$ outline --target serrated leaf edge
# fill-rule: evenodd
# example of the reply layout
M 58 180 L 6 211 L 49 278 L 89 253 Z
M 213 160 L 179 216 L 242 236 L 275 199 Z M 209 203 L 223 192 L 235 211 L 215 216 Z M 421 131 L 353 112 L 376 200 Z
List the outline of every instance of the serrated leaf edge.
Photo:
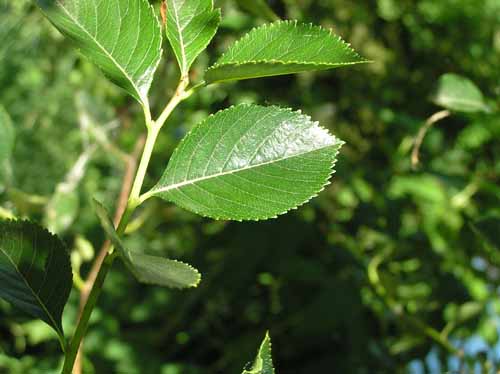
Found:
M 103 51 L 106 56 L 108 56 L 115 66 L 123 73 L 134 89 L 136 95 L 131 95 L 136 99 L 145 107 L 149 108 L 149 102 L 147 94 L 151 86 L 151 82 L 147 87 L 146 93 L 144 93 L 137 87 L 135 82 L 123 68 L 100 42 L 93 36 L 78 22 L 77 22 L 64 6 L 57 0 L 57 2 L 65 12 L 67 16 L 71 18 L 78 26 L 82 30 L 98 45 L 99 49 Z M 148 71 L 153 71 L 153 75 L 157 69 L 163 54 L 162 43 L 163 45 L 163 36 L 160 22 L 154 9 L 153 5 L 146 0 L 138 0 L 145 4 L 149 9 L 156 23 L 158 33 L 160 36 L 160 40 L 158 52 L 160 57 L 154 65 L 151 65 Z M 87 59 L 100 68 L 100 65 L 90 56 L 81 54 Z M 37 4 L 37 5 L 48 20 L 52 23 L 44 10 Z M 59 30 L 57 26 L 53 24 L 55 28 Z M 80 52 L 80 48 L 74 48 L 77 50 Z M 107 78 L 107 73 L 103 73 Z M 60 31 L 63 35 L 65 34 L 61 31 Z M 119 87 L 123 89 L 125 88 Z
M 23 219 L 8 219 L 6 220 L 0 220 L 0 224 L 5 223 L 3 224 L 12 225 L 19 224 L 25 227 L 34 226 L 38 229 L 46 234 L 59 243 L 64 253 L 63 253 L 71 270 L 71 262 L 69 253 L 66 245 L 59 236 L 49 231 L 48 229 L 34 221 Z M 22 278 L 24 283 L 30 290 L 33 295 L 42 307 L 45 312 L 54 325 L 50 327 L 55 328 L 56 332 L 61 340 L 61 344 L 64 343 L 64 332 L 62 328 L 62 323 L 60 329 L 58 323 L 54 320 L 51 314 L 46 308 L 46 306 L 34 291 L 32 287 L 27 283 L 24 276 Z M 16 264 L 12 260 L 10 256 L 6 256 L 19 274 L 22 274 Z M 66 300 L 69 296 L 71 291 L 71 286 L 69 290 L 65 296 Z M 73 273 L 71 272 L 71 283 L 73 280 Z
M 195 268 L 189 264 L 175 259 L 171 259 L 158 256 L 135 252 L 131 251 L 124 246 L 122 240 L 114 230 L 114 235 L 110 234 L 104 226 L 101 220 L 105 219 L 112 229 L 115 230 L 114 225 L 106 208 L 99 200 L 93 198 L 92 202 L 97 215 L 106 234 L 106 235 L 116 248 L 118 250 L 119 258 L 138 281 L 145 284 L 158 285 L 155 283 L 141 280 L 140 277 L 129 259 L 130 253 L 140 256 L 147 256 L 174 262 L 186 266 L 195 272 L 197 276 L 196 282 L 185 287 L 173 286 L 169 286 L 169 288 L 181 289 L 197 287 L 201 280 L 201 273 Z M 100 210 L 106 215 L 102 218 L 98 212 Z
M 147 256 L 167 260 L 179 264 L 188 268 L 197 274 L 195 283 L 192 283 L 184 287 L 176 286 L 171 286 L 167 287 L 181 290 L 188 288 L 196 288 L 200 283 L 202 278 L 201 274 L 198 269 L 189 264 L 185 262 L 174 259 L 163 258 L 163 257 L 153 255 L 138 253 L 134 253 L 143 256 Z M 154 285 L 158 286 L 158 284 L 151 282 L 140 280 L 140 276 L 135 272 L 133 267 L 128 268 L 137 280 L 144 284 Z M 126 259 L 121 259 L 124 260 Z
M 181 57 L 182 61 L 178 61 L 179 68 L 182 76 L 188 73 L 190 69 L 192 64 L 198 56 L 196 56 L 189 66 L 182 66 L 187 65 L 187 61 L 185 59 L 185 53 L 183 53 Z M 219 26 L 222 18 L 221 9 L 219 8 L 214 8 L 214 4 L 213 0 L 211 0 L 211 8 L 209 11 L 211 19 L 213 17 L 215 17 Z M 202 51 L 206 49 L 216 34 L 218 29 L 218 25 L 211 34 L 210 39 L 205 43 L 203 45 Z M 167 29 L 165 28 L 166 37 L 170 44 L 171 43 L 168 37 Z M 177 33 L 183 41 L 182 35 L 182 31 Z M 179 60 L 178 59 L 176 54 L 174 50 L 174 54 L 177 60 Z M 182 51 L 184 51 L 184 47 L 181 46 Z M 183 43 L 178 43 L 181 44 Z
M 253 367 L 259 358 L 263 361 L 263 359 L 261 353 L 263 347 L 266 342 L 267 341 L 269 345 L 269 353 L 271 357 L 271 363 L 273 370 L 275 373 L 274 364 L 272 361 L 272 341 L 269 332 L 267 330 L 264 338 L 259 346 L 256 357 L 255 358 L 252 365 Z M 259 374 L 252 370 L 253 368 L 249 369 L 251 370 L 246 370 L 245 368 L 242 374 Z
M 333 30 L 325 28 L 321 26 L 310 23 L 300 23 L 296 20 L 279 20 L 274 22 L 255 27 L 229 47 L 228 50 L 221 55 L 216 63 L 206 70 L 206 74 L 219 68 L 230 66 L 236 67 L 245 65 L 274 64 L 291 65 L 293 64 L 307 66 L 322 66 L 327 67 L 344 66 L 365 63 L 371 63 L 372 61 L 368 60 L 363 57 L 351 47 L 351 44 L 346 42 L 338 35 L 333 32 Z M 270 29 L 281 26 L 282 24 L 291 25 L 295 27 L 299 26 L 303 26 L 323 32 L 325 36 L 332 37 L 342 44 L 342 47 L 352 53 L 353 58 L 359 58 L 359 61 L 340 63 L 313 63 L 301 61 L 289 60 L 286 61 L 273 59 L 267 60 L 248 60 L 236 63 L 235 62 L 221 63 L 217 62 L 223 59 L 231 50 L 238 48 L 239 45 L 252 37 L 254 33 L 262 29 Z M 225 81 L 223 79 L 217 82 Z M 232 80 L 237 78 L 227 79 Z
M 330 172 L 327 177 L 325 183 L 310 197 L 287 210 L 274 215 L 265 215 L 253 218 L 232 218 L 220 216 L 212 216 L 193 209 L 191 211 L 203 217 L 218 220 L 228 220 L 240 222 L 247 221 L 254 221 L 254 222 L 271 219 L 275 219 L 282 215 L 286 214 L 292 210 L 296 210 L 317 196 L 331 183 L 331 178 L 335 171 L 334 167 L 337 162 L 337 156 L 339 153 L 341 148 L 345 143 L 334 135 L 326 128 L 320 126 L 318 121 L 313 121 L 309 115 L 303 114 L 301 110 L 294 110 L 290 108 L 273 105 L 269 106 L 265 106 L 254 104 L 244 104 L 233 105 L 223 110 L 211 114 L 188 132 L 177 146 L 172 155 L 171 159 L 175 156 L 181 147 L 181 145 L 193 131 L 214 116 L 226 111 L 241 107 L 258 106 L 268 108 L 276 108 L 277 110 L 295 113 L 304 117 L 315 126 L 319 127 L 324 130 L 327 134 L 335 139 L 336 143 L 326 147 L 337 147 L 330 168 Z M 163 189 L 164 190 L 157 189 L 156 185 L 144 195 L 149 196 L 154 196 L 158 193 L 166 192 L 173 188 Z

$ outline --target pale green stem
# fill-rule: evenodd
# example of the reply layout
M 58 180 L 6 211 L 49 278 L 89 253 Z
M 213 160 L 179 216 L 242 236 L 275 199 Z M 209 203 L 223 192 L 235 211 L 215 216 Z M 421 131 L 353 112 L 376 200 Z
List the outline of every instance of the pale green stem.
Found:
M 141 203 L 139 197 L 148 167 L 159 132 L 169 116 L 178 104 L 190 96 L 193 91 L 185 91 L 189 81 L 187 77 L 183 77 L 180 82 L 175 94 L 167 105 L 157 121 L 152 121 L 148 105 L 144 107 L 145 118 L 147 130 L 147 138 L 128 201 L 126 209 L 120 220 L 117 230 L 119 236 L 123 235 L 130 220 L 135 210 Z M 75 332 L 65 351 L 65 359 L 63 367 L 62 374 L 71 374 L 81 342 L 86 332 L 91 314 L 96 304 L 103 286 L 104 281 L 118 253 L 113 251 L 113 247 L 111 247 L 100 268 L 85 305 L 82 312 L 81 317 L 77 324 Z

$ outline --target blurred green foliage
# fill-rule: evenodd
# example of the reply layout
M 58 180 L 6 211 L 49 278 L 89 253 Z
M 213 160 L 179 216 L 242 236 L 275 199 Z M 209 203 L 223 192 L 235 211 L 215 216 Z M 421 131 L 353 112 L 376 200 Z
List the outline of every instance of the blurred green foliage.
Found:
M 159 201 L 149 201 L 136 218 L 126 246 L 188 261 L 202 271 L 203 281 L 196 290 L 176 291 L 140 285 L 120 266 L 113 268 L 92 319 L 86 345 L 85 373 L 143 373 L 184 374 L 241 372 L 242 363 L 250 361 L 266 329 L 271 329 L 276 373 L 441 373 L 482 367 L 485 373 L 499 362 L 500 210 L 500 118 L 498 102 L 500 95 L 500 2 L 496 0 L 369 0 L 275 0 L 267 2 L 278 16 L 319 24 L 333 29 L 374 63 L 366 66 L 212 86 L 189 99 L 172 116 L 156 147 L 147 187 L 157 182 L 173 149 L 185 133 L 207 115 L 229 105 L 250 102 L 301 108 L 347 143 L 341 153 L 333 183 L 311 203 L 276 220 L 257 223 L 213 222 Z M 91 206 L 92 196 L 114 209 L 124 171 L 123 152 L 130 153 L 143 130 L 140 108 L 73 50 L 29 0 L 0 0 L 0 103 L 11 116 L 17 138 L 12 158 L 1 166 L 0 217 L 27 216 L 43 222 L 73 246 L 72 259 L 85 278 L 93 256 L 105 239 Z M 0 300 L 0 373 L 55 373 L 61 361 L 56 337 L 42 322 L 32 321 Z M 439 76 L 450 72 L 467 78 L 479 87 L 490 113 L 453 113 L 430 129 L 422 145 L 419 170 L 411 169 L 410 156 L 413 139 L 427 117 L 441 109 L 431 102 Z M 192 79 L 200 80 L 205 68 L 235 39 L 271 16 L 268 12 L 260 18 L 248 12 L 248 2 L 215 1 L 223 10 L 222 28 L 207 52 L 196 62 Z M 152 109 L 156 114 L 173 91 L 178 72 L 173 54 L 166 48 L 167 63 L 160 65 L 152 91 Z M 75 287 L 65 314 L 65 332 L 71 332 L 78 306 L 78 292 Z M 444 340 L 466 353 L 458 358 L 443 347 Z

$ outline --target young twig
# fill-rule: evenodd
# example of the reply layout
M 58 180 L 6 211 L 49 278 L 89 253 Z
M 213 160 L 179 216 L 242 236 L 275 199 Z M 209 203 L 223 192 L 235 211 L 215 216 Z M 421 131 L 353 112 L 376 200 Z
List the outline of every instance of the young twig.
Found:
M 132 186 L 137 166 L 137 161 L 144 146 L 145 140 L 145 136 L 141 136 L 136 143 L 133 152 L 129 155 L 124 155 L 125 166 L 125 170 L 122 182 L 122 186 L 115 211 L 114 220 L 115 226 L 118 224 L 126 208 L 128 199 Z M 85 281 L 83 288 L 80 294 L 79 309 L 79 315 L 78 319 L 80 319 L 84 307 L 87 302 L 91 290 L 110 247 L 110 241 L 106 240 L 100 250 Z M 82 374 L 83 362 L 83 338 L 78 351 L 78 352 L 73 371 L 76 374 Z
M 412 150 L 411 159 L 412 168 L 415 170 L 419 163 L 419 154 L 421 145 L 426 134 L 429 129 L 437 122 L 447 117 L 451 114 L 449 110 L 443 110 L 438 112 L 437 112 L 428 118 L 424 124 L 419 130 L 418 134 L 415 138 L 414 145 Z

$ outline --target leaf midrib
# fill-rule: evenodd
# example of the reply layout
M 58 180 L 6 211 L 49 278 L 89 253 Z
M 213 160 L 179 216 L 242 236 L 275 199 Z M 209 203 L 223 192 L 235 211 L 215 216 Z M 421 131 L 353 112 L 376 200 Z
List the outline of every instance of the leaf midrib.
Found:
M 178 10 L 175 5 L 175 1 L 172 2 L 172 3 L 174 10 L 174 14 L 175 22 L 176 24 L 179 37 L 179 42 L 181 50 L 182 66 L 181 65 L 182 74 L 186 73 L 187 60 L 185 51 L 184 40 L 181 27 L 179 23 Z
M 23 274 L 19 269 L 17 265 L 13 260 L 9 254 L 7 254 L 5 250 L 0 248 L 1 251 L 6 257 L 19 275 L 23 282 L 26 286 L 29 289 L 40 305 L 53 324 L 53 326 L 56 330 L 59 336 L 63 336 L 63 332 L 59 329 L 58 323 L 53 319 L 52 315 L 48 310 L 45 305 L 34 290 L 29 284 Z
M 146 106 L 147 101 L 140 92 L 134 81 L 118 62 L 116 60 L 104 46 L 100 44 L 100 42 L 85 28 L 83 26 L 64 6 L 60 1 L 61 0 L 56 0 L 59 5 L 62 9 L 75 24 L 93 40 L 97 45 L 113 63 L 124 75 L 127 79 L 132 85 L 141 101 Z
M 233 169 L 226 171 L 197 178 L 180 182 L 156 189 L 152 189 L 151 191 L 146 194 L 150 196 L 159 193 L 164 193 L 174 189 L 178 189 L 187 185 L 195 184 L 202 181 L 229 175 L 256 168 L 297 157 L 305 155 L 331 147 L 337 146 L 341 143 L 337 140 L 335 143 L 320 147 L 306 152 L 294 154 L 293 155 L 272 160 L 238 169 Z

